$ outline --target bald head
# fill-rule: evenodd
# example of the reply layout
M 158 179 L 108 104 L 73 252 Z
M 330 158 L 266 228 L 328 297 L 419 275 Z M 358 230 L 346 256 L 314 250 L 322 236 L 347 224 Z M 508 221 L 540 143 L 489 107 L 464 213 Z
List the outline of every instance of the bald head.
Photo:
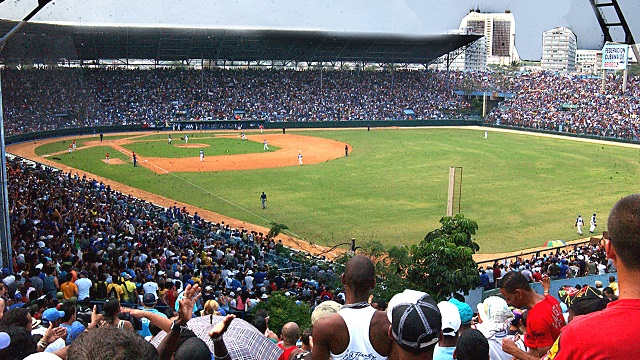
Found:
M 297 341 L 300 337 L 300 330 L 298 325 L 294 322 L 289 322 L 284 325 L 282 329 L 282 337 L 285 344 L 290 346 L 295 345 Z
M 375 285 L 375 268 L 373 262 L 368 257 L 360 255 L 355 256 L 347 262 L 344 275 L 344 283 L 350 291 L 353 291 L 356 296 L 368 296 L 370 291 Z

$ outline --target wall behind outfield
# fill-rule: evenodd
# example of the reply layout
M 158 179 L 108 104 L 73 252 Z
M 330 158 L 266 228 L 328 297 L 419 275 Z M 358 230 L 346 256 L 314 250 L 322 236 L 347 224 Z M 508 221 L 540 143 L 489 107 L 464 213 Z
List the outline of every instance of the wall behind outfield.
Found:
M 595 135 L 583 133 L 575 133 L 563 132 L 552 130 L 539 129 L 519 127 L 513 126 L 501 125 L 486 123 L 481 124 L 477 124 L 485 127 L 489 127 L 505 129 L 519 130 L 523 131 L 540 133 L 557 135 L 570 137 L 583 138 L 598 140 L 603 140 L 622 143 L 640 144 L 640 142 L 632 140 L 616 138 L 608 137 L 604 137 Z

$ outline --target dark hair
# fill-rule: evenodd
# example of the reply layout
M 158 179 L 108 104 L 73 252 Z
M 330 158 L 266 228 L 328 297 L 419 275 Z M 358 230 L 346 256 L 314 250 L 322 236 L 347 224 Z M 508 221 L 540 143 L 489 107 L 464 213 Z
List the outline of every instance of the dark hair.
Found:
M 156 336 L 158 334 L 163 330 L 156 325 L 150 322 L 149 325 L 149 330 L 152 335 L 152 336 Z
M 525 276 L 519 272 L 511 271 L 504 275 L 500 283 L 500 288 L 505 289 L 509 293 L 514 293 L 516 289 L 521 289 L 527 291 L 531 290 L 529 283 Z
M 201 339 L 196 336 L 193 336 L 182 343 L 176 351 L 174 355 L 174 360 L 210 360 L 212 357 L 211 351 L 205 342 Z
M 623 198 L 616 203 L 609 214 L 608 223 L 608 231 L 609 239 L 617 257 L 624 266 L 632 270 L 640 270 L 640 194 L 633 194 Z
M 66 302 L 66 303 L 61 304 L 60 311 L 64 311 L 65 315 L 62 317 L 61 322 L 66 322 L 70 320 L 76 313 L 76 308 L 74 304 L 70 302 Z
M 68 348 L 67 360 L 126 360 L 130 359 L 151 360 L 157 360 L 159 356 L 156 348 L 135 332 L 130 330 L 111 327 L 99 327 L 87 332 L 80 334 Z
M 0 322 L 0 326 L 4 327 L 15 326 L 21 327 L 26 329 L 29 323 L 28 317 L 27 316 L 29 313 L 28 309 L 20 307 L 21 308 L 14 308 L 9 310 L 5 312 Z
M 312 336 L 312 329 L 308 328 L 305 328 L 302 333 L 301 338 L 302 343 L 305 345 L 309 346 L 310 344 L 310 336 Z
M 613 294 L 615 293 L 613 289 L 610 287 L 605 287 L 602 291 L 603 294 Z
M 24 327 L 16 326 L 0 327 L 0 331 L 6 332 L 9 336 L 11 340 L 9 345 L 7 348 L 0 350 L 0 359 L 23 359 L 29 355 L 37 352 L 37 347 L 36 342 L 32 336 Z
M 458 339 L 455 352 L 456 354 L 456 359 L 461 360 L 489 360 L 489 346 L 488 341 L 484 335 L 479 330 L 473 329 L 468 329 L 461 334 Z
M 259 332 L 263 334 L 266 332 L 267 328 L 267 323 L 265 318 L 261 316 L 257 316 L 254 318 L 253 325 L 253 326 L 257 328 Z
M 116 317 L 120 310 L 120 303 L 118 299 L 114 298 L 109 298 L 104 304 L 103 306 L 104 316 L 112 319 Z

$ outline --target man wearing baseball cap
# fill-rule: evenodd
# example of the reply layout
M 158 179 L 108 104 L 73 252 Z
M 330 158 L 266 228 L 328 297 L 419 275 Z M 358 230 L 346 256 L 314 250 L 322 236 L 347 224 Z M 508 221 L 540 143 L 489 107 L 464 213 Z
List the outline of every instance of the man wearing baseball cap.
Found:
M 54 328 L 59 327 L 62 321 L 65 316 L 65 312 L 59 310 L 55 308 L 49 308 L 42 313 L 42 324 L 44 329 L 48 329 L 50 325 Z M 52 352 L 61 349 L 66 346 L 66 340 L 67 336 L 66 332 L 61 337 L 49 344 L 45 343 L 46 347 L 45 352 Z
M 422 292 L 411 290 L 405 290 L 403 293 L 397 294 L 390 300 L 387 310 L 387 315 L 391 324 L 388 331 L 388 336 L 395 341 L 398 346 L 398 356 L 400 360 L 421 359 L 432 359 L 435 347 L 441 337 L 442 316 L 436 302 L 427 294 Z
M 442 316 L 442 322 L 441 326 L 442 330 L 442 337 L 435 349 L 433 359 L 442 360 L 449 359 L 453 359 L 453 354 L 457 344 L 458 334 L 461 324 L 460 314 L 457 307 L 453 303 L 446 301 L 442 301 L 437 304 Z
M 166 318 L 165 314 L 155 309 L 156 301 L 156 296 L 152 293 L 145 293 L 143 296 L 143 308 L 142 310 L 160 315 Z M 149 329 L 150 322 L 148 318 L 142 316 L 141 321 L 142 325 L 142 329 L 137 331 L 140 335 L 146 339 L 149 339 L 152 335 Z

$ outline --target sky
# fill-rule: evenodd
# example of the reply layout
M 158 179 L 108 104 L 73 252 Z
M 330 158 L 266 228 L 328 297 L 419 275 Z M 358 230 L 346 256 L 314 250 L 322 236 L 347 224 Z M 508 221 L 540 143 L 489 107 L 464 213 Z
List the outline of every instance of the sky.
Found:
M 355 32 L 377 32 L 407 34 L 436 34 L 449 32 L 458 28 L 461 20 L 472 8 L 479 8 L 483 12 L 503 12 L 507 9 L 513 13 L 516 21 L 516 46 L 521 58 L 528 60 L 540 60 L 542 48 L 542 32 L 562 25 L 571 28 L 577 36 L 579 49 L 598 49 L 602 47 L 602 35 L 595 16 L 588 0 L 444 0 L 326 0 L 196 0 L 169 1 L 163 0 L 54 0 L 35 16 L 31 21 L 94 24 L 111 24 L 145 26 L 164 26 L 283 29 L 304 29 Z M 0 19 L 19 20 L 37 6 L 37 0 L 5 0 L 0 3 Z M 636 38 L 640 38 L 640 0 L 618 0 Z

